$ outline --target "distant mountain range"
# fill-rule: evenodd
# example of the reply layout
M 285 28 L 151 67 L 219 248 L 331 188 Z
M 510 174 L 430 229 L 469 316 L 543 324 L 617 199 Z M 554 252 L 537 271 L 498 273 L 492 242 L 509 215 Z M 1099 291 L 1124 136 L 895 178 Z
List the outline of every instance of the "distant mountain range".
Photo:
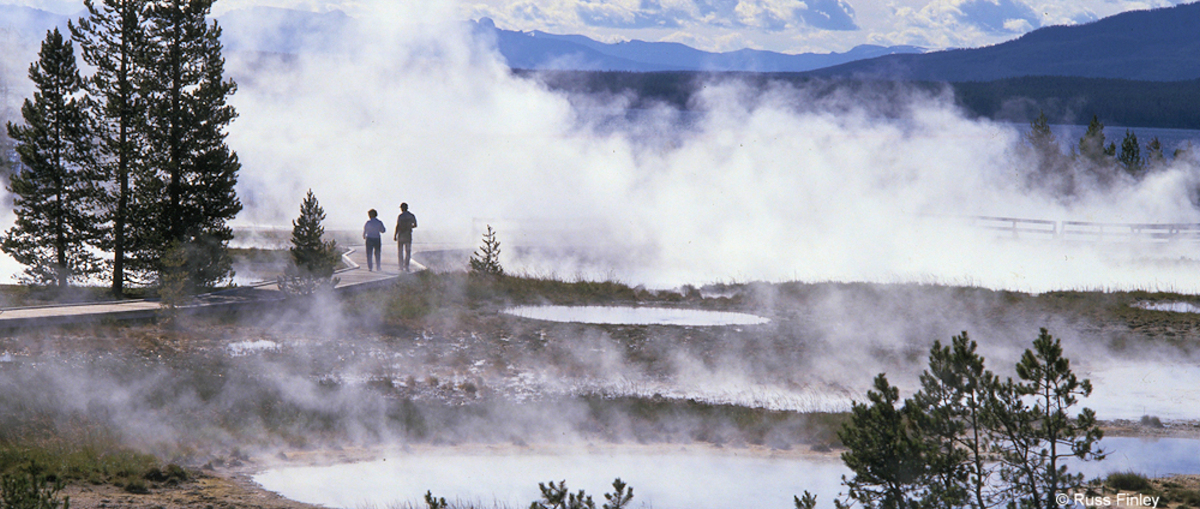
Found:
M 498 50 L 511 68 L 537 70 L 647 71 L 778 72 L 801 72 L 884 55 L 921 53 L 925 49 L 913 46 L 887 46 L 861 45 L 845 53 L 819 53 L 789 54 L 747 49 L 722 53 L 704 52 L 679 43 L 634 41 L 614 43 L 602 43 L 580 35 L 557 35 L 539 31 L 522 32 L 499 29 L 490 19 L 485 18 L 473 23 L 474 34 L 494 40 Z
M 1145 81 L 1180 81 L 1200 78 L 1200 2 L 1153 10 L 1126 12 L 1083 25 L 1046 27 L 1028 33 L 1014 40 L 988 47 L 934 52 L 917 55 L 892 55 L 848 63 L 815 71 L 808 75 L 950 82 L 987 81 L 1026 76 L 1047 76 L 1125 79 Z

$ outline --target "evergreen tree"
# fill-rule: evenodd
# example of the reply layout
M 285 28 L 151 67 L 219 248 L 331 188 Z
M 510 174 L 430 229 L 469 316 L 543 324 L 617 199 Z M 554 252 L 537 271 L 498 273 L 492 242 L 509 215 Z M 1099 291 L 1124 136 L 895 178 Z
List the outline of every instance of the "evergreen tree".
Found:
M 1146 150 L 1145 162 L 1147 170 L 1158 168 L 1165 164 L 1166 161 L 1161 142 L 1156 136 L 1151 141 L 1147 143 Z
M 336 242 L 323 240 L 325 213 L 310 189 L 301 206 L 300 215 L 293 223 L 291 261 L 278 281 L 280 290 L 289 295 L 310 295 L 322 289 L 330 289 L 339 282 L 333 275 L 337 266 L 340 262 L 340 255 Z
M 1128 174 L 1135 177 L 1141 177 L 1144 168 L 1143 161 L 1140 152 L 1140 146 L 1136 136 L 1131 130 L 1127 130 L 1125 137 L 1122 144 L 1121 151 L 1117 159 Z
M 1016 501 L 1019 508 L 1044 509 L 1056 507 L 1055 496 L 1080 486 L 1083 475 L 1070 473 L 1065 462 L 1069 457 L 1083 460 L 1104 459 L 1104 454 L 1097 445 L 1103 434 L 1091 409 L 1084 408 L 1072 419 L 1066 412 L 1078 402 L 1078 398 L 1090 395 L 1092 388 L 1089 380 L 1080 380 L 1071 372 L 1069 360 L 1062 355 L 1061 343 L 1042 328 L 1032 350 L 1026 350 L 1016 367 L 1019 383 L 1009 379 L 1004 383 L 996 385 L 990 399 L 993 427 L 998 434 L 999 442 L 995 449 L 999 455 L 1001 478 L 1009 488 L 1006 498 Z
M 89 15 L 70 26 L 74 38 L 81 50 L 83 60 L 94 68 L 95 72 L 86 83 L 90 95 L 96 99 L 93 115 L 97 122 L 99 142 L 95 161 L 103 171 L 109 184 L 105 198 L 110 220 L 104 248 L 113 252 L 111 285 L 114 296 L 121 297 L 128 276 L 126 271 L 127 251 L 134 232 L 130 231 L 130 219 L 133 214 L 131 179 L 144 162 L 141 156 L 145 149 L 144 122 L 145 102 L 138 87 L 147 68 L 144 28 L 146 17 L 146 0 L 103 0 L 100 8 L 91 0 L 84 0 Z
M 953 337 L 950 345 L 943 346 L 936 340 L 929 353 L 929 368 L 920 375 L 921 388 L 908 404 L 914 407 L 916 424 L 931 442 L 931 449 L 937 452 L 941 471 L 946 472 L 943 492 L 953 495 L 968 506 L 981 509 L 1000 505 L 1003 501 L 995 492 L 994 467 L 989 455 L 995 440 L 991 431 L 992 419 L 989 413 L 988 398 L 997 382 L 996 375 L 985 369 L 983 357 L 976 352 L 977 347 L 965 331 L 960 335 Z
M 489 224 L 487 230 L 483 237 L 483 243 L 480 249 L 473 253 L 469 260 L 469 265 L 471 273 L 483 275 L 500 276 L 504 274 L 503 268 L 499 261 L 500 249 L 500 243 L 496 238 L 496 233 Z
M 1087 130 L 1080 140 L 1078 148 L 1079 155 L 1094 163 L 1099 164 L 1103 163 L 1108 153 L 1108 149 L 1105 145 L 1105 136 L 1103 131 L 1104 125 L 1099 121 L 1098 116 L 1094 115 L 1088 126 Z
M 867 392 L 869 404 L 853 403 L 850 419 L 839 432 L 839 438 L 848 450 L 840 455 L 844 463 L 854 474 L 854 478 L 842 480 L 848 488 L 848 497 L 868 508 L 901 509 L 922 507 L 930 493 L 928 454 L 926 441 L 916 434 L 907 411 L 902 407 L 897 407 L 899 392 L 897 388 L 890 385 L 884 373 L 874 379 L 874 390 Z
M 9 190 L 14 194 L 15 225 L 4 234 L 1 248 L 25 266 L 25 278 L 28 282 L 66 287 L 70 281 L 81 281 L 100 271 L 102 264 L 89 247 L 97 242 L 97 225 L 102 221 L 97 209 L 96 175 L 90 170 L 91 130 L 82 93 L 82 81 L 76 66 L 73 45 L 55 29 L 47 34 L 37 61 L 30 66 L 29 75 L 36 88 L 33 99 L 25 101 L 22 110 L 25 125 L 7 124 L 9 135 L 17 144 L 22 168 L 10 178 Z
M 228 279 L 232 272 L 227 245 L 233 233 L 227 224 L 242 208 L 234 190 L 240 165 L 236 155 L 225 143 L 226 127 L 237 115 L 226 102 L 237 86 L 223 76 L 224 63 L 219 26 L 207 22 L 212 0 L 150 0 L 148 4 L 147 43 L 147 72 L 141 75 L 141 92 L 146 100 L 146 145 L 155 149 L 147 153 L 147 167 L 135 177 L 136 199 L 140 223 L 134 226 L 139 233 L 136 248 L 139 262 L 158 272 L 164 246 L 177 241 L 187 249 L 186 271 L 195 286 L 208 287 Z
M 1031 148 L 1038 162 L 1038 169 L 1032 176 L 1035 181 L 1028 183 L 1041 185 L 1064 195 L 1073 193 L 1075 184 L 1057 140 L 1051 130 L 1045 113 L 1041 112 L 1037 118 L 1031 123 L 1031 129 L 1025 136 L 1025 140 Z

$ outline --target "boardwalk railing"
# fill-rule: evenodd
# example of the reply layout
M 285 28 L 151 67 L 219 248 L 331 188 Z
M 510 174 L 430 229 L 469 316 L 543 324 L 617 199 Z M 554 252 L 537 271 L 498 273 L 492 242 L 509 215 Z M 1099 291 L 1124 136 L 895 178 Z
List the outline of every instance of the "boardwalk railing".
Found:
M 1016 239 L 1053 239 L 1073 241 L 1102 242 L 1153 242 L 1200 241 L 1200 223 L 1112 223 L 1073 221 L 1059 221 L 993 216 L 967 216 L 967 220 L 971 226 L 999 232 L 1004 236 Z

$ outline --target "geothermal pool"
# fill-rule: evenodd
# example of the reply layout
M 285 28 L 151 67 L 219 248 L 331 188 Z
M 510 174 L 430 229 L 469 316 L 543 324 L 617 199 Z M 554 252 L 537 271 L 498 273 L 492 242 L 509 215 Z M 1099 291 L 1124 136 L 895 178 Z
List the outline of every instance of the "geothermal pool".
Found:
M 1172 312 L 1185 313 L 1200 313 L 1200 307 L 1188 302 L 1139 302 L 1134 305 L 1145 310 Z
M 520 306 L 503 310 L 508 314 L 521 317 L 548 321 L 599 324 L 640 325 L 713 326 L 736 325 L 753 325 L 769 323 L 769 319 L 744 313 L 655 307 L 589 306 Z
M 538 454 L 455 453 L 453 448 L 426 454 L 400 453 L 375 461 L 316 467 L 291 467 L 266 471 L 253 478 L 265 488 L 290 499 L 338 508 L 386 507 L 408 503 L 423 508 L 422 497 L 427 490 L 450 501 L 474 502 L 483 507 L 525 508 L 540 497 L 538 483 L 565 480 L 572 494 L 583 488 L 599 506 L 604 502 L 603 494 L 612 490 L 611 483 L 618 476 L 634 489 L 633 507 L 651 507 L 655 509 L 692 509 L 745 507 L 747 499 L 763 502 L 756 507 L 786 509 L 794 507 L 791 497 L 808 490 L 827 503 L 837 492 L 841 475 L 848 472 L 837 459 L 784 459 L 764 457 L 748 452 L 710 453 L 680 450 L 679 446 L 661 445 L 634 452 L 628 450 Z
M 739 449 L 711 450 L 682 449 L 678 446 L 662 445 L 629 450 L 620 446 L 611 451 L 588 449 L 577 452 L 500 454 L 485 451 L 461 452 L 454 448 L 436 449 L 422 453 L 394 453 L 381 460 L 325 466 L 277 468 L 258 474 L 253 479 L 267 489 L 294 500 L 344 509 L 410 504 L 423 508 L 422 497 L 427 490 L 450 501 L 474 502 L 483 507 L 526 507 L 540 496 L 536 483 L 565 480 L 572 493 L 584 488 L 599 505 L 617 476 L 634 488 L 633 506 L 660 509 L 722 509 L 751 506 L 767 509 L 793 509 L 792 496 L 807 490 L 816 494 L 822 507 L 841 491 L 840 477 L 850 473 L 835 456 L 774 457 Z M 1075 469 L 1089 479 L 1120 471 L 1136 471 L 1153 476 L 1177 473 L 1200 473 L 1200 440 L 1170 439 L 1106 438 L 1101 443 L 1111 456 L 1103 462 L 1084 462 Z

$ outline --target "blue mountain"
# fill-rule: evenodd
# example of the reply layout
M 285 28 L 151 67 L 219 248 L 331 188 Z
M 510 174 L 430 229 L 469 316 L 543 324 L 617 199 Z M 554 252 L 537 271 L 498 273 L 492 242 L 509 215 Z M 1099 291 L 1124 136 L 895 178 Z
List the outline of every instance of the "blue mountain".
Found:
M 1014 40 L 988 47 L 934 52 L 918 55 L 892 55 L 854 62 L 815 71 L 811 75 L 954 82 L 985 81 L 1031 76 L 1062 76 L 1150 81 L 1180 81 L 1200 78 L 1200 2 L 1159 9 L 1126 12 L 1081 25 L 1047 27 L 1032 31 Z
M 578 35 L 559 35 L 538 31 L 511 31 L 497 28 L 492 20 L 485 18 L 473 23 L 474 34 L 492 40 L 510 67 L 535 70 L 656 71 L 731 71 L 754 72 L 800 72 L 883 55 L 924 52 L 922 48 L 911 46 L 897 46 L 889 47 L 862 45 L 844 53 L 816 54 L 787 54 L 749 49 L 723 53 L 704 52 L 679 43 L 634 41 L 614 43 L 603 43 Z

